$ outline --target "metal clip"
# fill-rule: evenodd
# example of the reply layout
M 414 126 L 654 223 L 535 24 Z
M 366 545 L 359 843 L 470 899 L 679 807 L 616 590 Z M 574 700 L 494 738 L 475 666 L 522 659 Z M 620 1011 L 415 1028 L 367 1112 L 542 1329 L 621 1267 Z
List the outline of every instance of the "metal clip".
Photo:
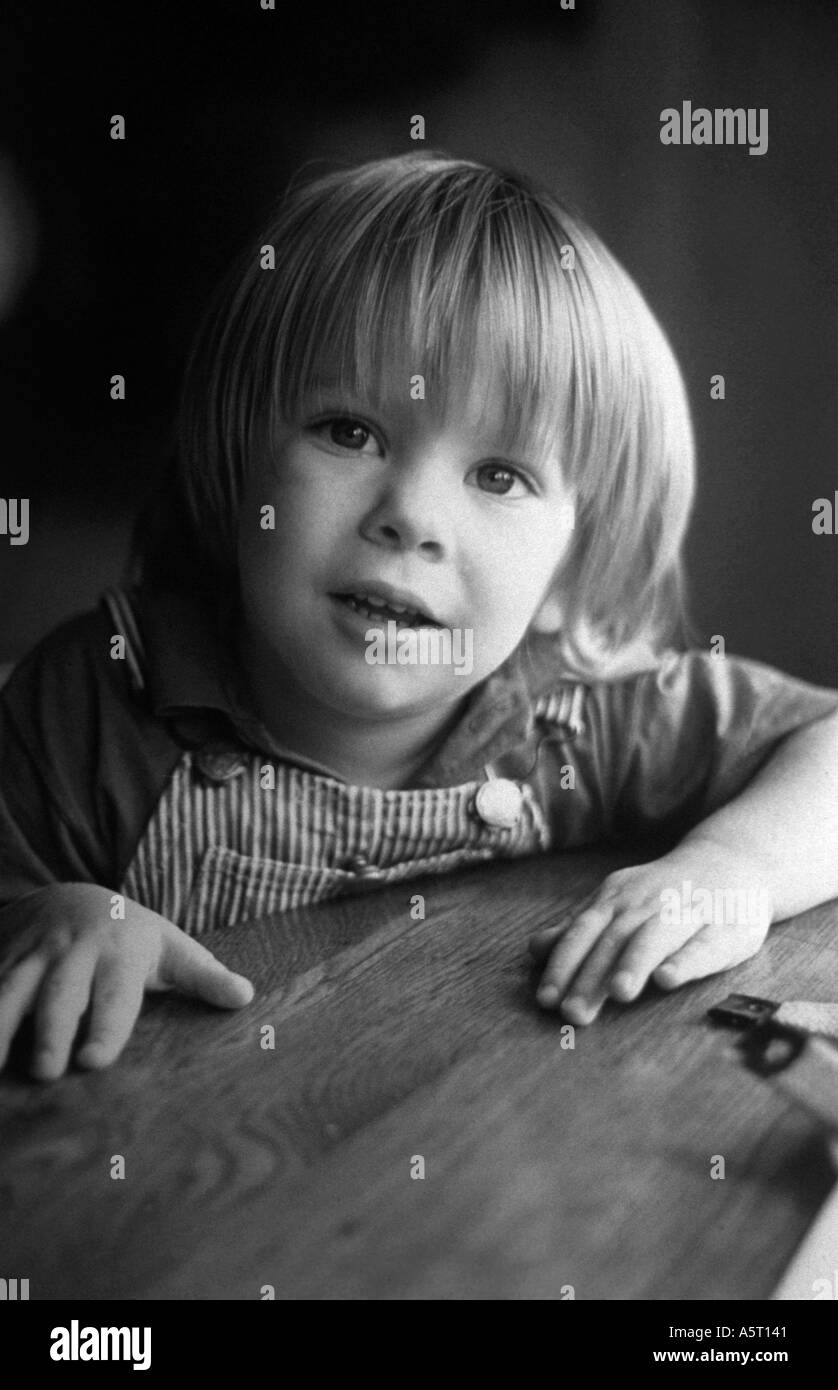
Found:
M 774 1014 L 779 1006 L 772 1001 L 753 996 L 735 993 L 729 995 L 717 1005 L 708 1010 L 708 1016 L 715 1021 L 738 1028 L 747 1028 L 765 1022 Z
M 748 1031 L 739 1045 L 746 1068 L 760 1076 L 771 1076 L 784 1070 L 800 1056 L 808 1041 L 807 1035 L 797 1030 L 774 1023 L 769 1020 Z

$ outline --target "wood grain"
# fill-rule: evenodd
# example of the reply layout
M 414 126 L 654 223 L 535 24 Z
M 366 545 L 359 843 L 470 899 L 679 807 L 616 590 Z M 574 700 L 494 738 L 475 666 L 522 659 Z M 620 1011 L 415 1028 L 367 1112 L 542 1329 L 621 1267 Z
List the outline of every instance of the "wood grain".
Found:
M 737 970 L 665 996 L 655 991 L 630 1008 L 610 1007 L 594 1027 L 577 1030 L 574 1050 L 561 1047 L 561 1021 L 537 1010 L 525 945 L 532 931 L 564 920 L 620 857 L 593 853 L 494 865 L 251 923 L 203 939 L 223 960 L 255 979 L 258 997 L 247 1010 L 227 1015 L 173 996 L 151 998 L 121 1063 L 104 1074 L 75 1073 L 47 1087 L 9 1076 L 0 1083 L 0 1275 L 30 1278 L 30 1298 L 253 1299 L 270 1283 L 279 1298 L 424 1299 L 549 1299 L 571 1284 L 578 1299 L 736 1299 L 768 1297 L 834 1180 L 822 1129 L 766 1083 L 744 1071 L 726 1035 L 706 1022 L 706 1008 L 732 989 L 773 997 L 838 998 L 838 942 L 835 903 L 775 928 L 760 955 Z M 410 897 L 424 893 L 426 920 L 410 920 Z M 276 1028 L 275 1051 L 259 1046 L 264 1023 Z M 125 1180 L 109 1177 L 113 1154 L 125 1156 Z M 726 1179 L 710 1178 L 712 1156 L 725 1157 Z M 426 1161 L 424 1181 L 409 1176 L 415 1154 Z

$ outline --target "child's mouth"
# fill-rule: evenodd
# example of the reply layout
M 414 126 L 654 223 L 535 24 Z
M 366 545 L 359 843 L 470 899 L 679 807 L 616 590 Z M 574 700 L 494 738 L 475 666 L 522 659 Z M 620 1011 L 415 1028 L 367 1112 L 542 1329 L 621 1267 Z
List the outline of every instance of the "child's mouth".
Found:
M 381 623 L 393 621 L 403 627 L 441 627 L 439 623 L 424 612 L 404 606 L 391 603 L 374 594 L 358 593 L 341 593 L 331 595 L 337 600 L 362 616 Z

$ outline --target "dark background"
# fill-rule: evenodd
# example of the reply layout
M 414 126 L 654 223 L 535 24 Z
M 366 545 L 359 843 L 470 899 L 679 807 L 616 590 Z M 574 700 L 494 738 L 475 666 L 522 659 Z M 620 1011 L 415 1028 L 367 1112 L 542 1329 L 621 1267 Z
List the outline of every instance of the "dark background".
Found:
M 674 343 L 691 393 L 699 451 L 699 497 L 688 549 L 695 618 L 704 640 L 721 633 L 729 650 L 758 657 L 815 681 L 838 685 L 838 538 L 812 534 L 812 503 L 838 490 L 835 449 L 838 354 L 836 277 L 838 9 L 815 0 L 578 0 L 572 12 L 550 3 L 416 3 L 260 8 L 259 0 L 102 5 L 24 2 L 4 5 L 0 35 L 0 496 L 30 498 L 30 544 L 13 547 L 0 535 L 0 662 L 14 659 L 65 615 L 89 606 L 120 571 L 132 518 L 155 488 L 186 348 L 208 294 L 240 245 L 256 230 L 291 173 L 305 161 L 368 158 L 410 149 L 410 116 L 426 117 L 427 146 L 516 167 L 568 194 L 639 282 Z M 668 147 L 660 143 L 660 111 L 688 99 L 695 105 L 768 108 L 768 153 L 751 157 L 746 146 Z M 127 401 L 111 402 L 109 379 L 116 372 L 127 376 Z M 710 376 L 725 375 L 726 400 L 710 401 Z M 126 117 L 127 139 L 110 140 L 110 116 Z

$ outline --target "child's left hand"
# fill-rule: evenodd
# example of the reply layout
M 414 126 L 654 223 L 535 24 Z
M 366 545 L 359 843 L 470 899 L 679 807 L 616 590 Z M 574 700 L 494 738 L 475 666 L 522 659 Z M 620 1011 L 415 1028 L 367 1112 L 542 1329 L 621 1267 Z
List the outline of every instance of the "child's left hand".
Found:
M 530 952 L 546 964 L 538 988 L 538 1002 L 549 1009 L 560 1005 L 563 1017 L 580 1026 L 593 1022 L 608 997 L 623 1003 L 636 999 L 651 978 L 664 990 L 735 966 L 758 952 L 774 919 L 767 891 L 768 871 L 765 865 L 696 834 L 661 859 L 611 873 L 585 903 L 568 927 L 548 928 L 531 938 Z M 754 911 L 736 914 L 736 925 L 725 924 L 730 914 L 718 909 L 744 891 Z M 692 891 L 704 889 L 695 902 L 691 903 Z M 688 904 L 687 911 L 677 909 L 682 900 Z

